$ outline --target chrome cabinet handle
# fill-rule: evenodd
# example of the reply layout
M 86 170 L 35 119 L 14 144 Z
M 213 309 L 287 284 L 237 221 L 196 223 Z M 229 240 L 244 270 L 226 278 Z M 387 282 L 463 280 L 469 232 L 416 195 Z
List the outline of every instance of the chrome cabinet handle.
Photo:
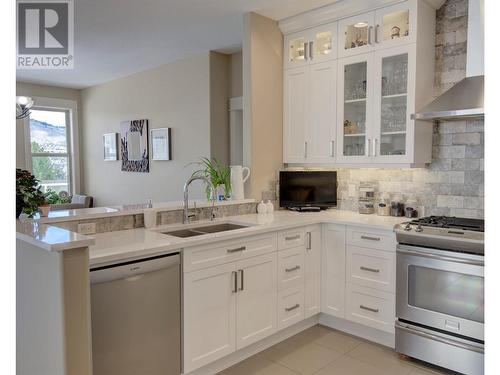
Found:
M 232 271 L 232 279 L 234 276 L 233 283 L 233 287 L 232 291 L 233 293 L 237 293 L 237 273 L 236 271 Z
M 300 307 L 300 304 L 295 304 L 294 306 L 288 307 L 285 308 L 285 311 L 288 312 L 292 311 Z
M 312 246 L 312 234 L 311 232 L 307 232 L 307 245 L 306 250 L 311 250 Z
M 373 141 L 373 156 L 377 156 L 377 138 L 374 138 Z
M 380 269 L 376 269 L 363 266 L 360 266 L 360 269 L 364 271 L 367 271 L 375 273 L 379 273 L 380 271 Z
M 307 62 L 308 58 L 307 49 L 308 43 L 306 42 L 304 42 L 304 47 L 303 45 L 304 51 L 304 58 Z
M 285 240 L 288 241 L 295 240 L 300 238 L 300 234 L 292 236 L 289 236 L 285 237 Z
M 360 309 L 361 309 L 377 313 L 379 312 L 379 309 L 368 307 L 363 305 L 359 305 Z
M 368 31 L 368 44 L 371 45 L 372 45 L 371 36 L 371 32 L 373 28 L 373 26 L 369 26 Z
M 367 156 L 371 156 L 371 139 L 367 139 L 366 142 L 366 148 L 365 153 L 366 151 Z
M 304 142 L 304 158 L 307 158 L 308 150 L 308 146 L 307 142 L 308 141 Z
M 238 287 L 238 291 L 243 291 L 244 289 L 244 271 L 245 270 L 242 269 L 238 270 L 238 272 L 240 276 L 241 284 L 239 288 Z
M 334 149 L 334 142 L 336 141 L 332 140 L 330 142 L 330 156 L 333 157 L 334 157 L 335 154 Z
M 246 250 L 246 246 L 242 246 L 240 247 L 231 249 L 227 249 L 227 253 L 231 253 L 238 252 Z
M 380 241 L 382 239 L 379 237 L 374 237 L 361 235 L 361 237 L 359 238 L 366 240 L 376 241 Z
M 300 266 L 298 265 L 296 266 L 295 266 L 291 268 L 287 268 L 286 267 L 285 272 L 292 272 L 300 269 Z
M 378 36 L 378 32 L 380 25 L 377 24 L 375 28 L 375 43 L 379 43 Z
M 313 41 L 310 41 L 309 44 L 309 56 L 310 60 L 313 60 Z

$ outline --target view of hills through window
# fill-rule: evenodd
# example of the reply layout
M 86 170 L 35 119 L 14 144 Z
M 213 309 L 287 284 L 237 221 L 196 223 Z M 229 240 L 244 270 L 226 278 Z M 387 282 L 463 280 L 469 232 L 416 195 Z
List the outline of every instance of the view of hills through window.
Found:
M 41 181 L 41 186 L 43 191 L 50 189 L 57 192 L 64 191 L 69 192 L 70 184 L 69 186 L 70 176 L 68 167 L 69 163 L 67 124 L 67 112 L 59 110 L 33 109 L 30 115 L 30 139 L 31 145 L 32 167 L 33 174 Z

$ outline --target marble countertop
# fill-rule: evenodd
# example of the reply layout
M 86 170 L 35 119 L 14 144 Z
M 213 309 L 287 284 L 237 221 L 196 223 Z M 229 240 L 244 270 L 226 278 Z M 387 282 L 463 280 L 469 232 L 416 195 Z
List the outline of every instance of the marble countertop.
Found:
M 277 211 L 272 214 L 254 214 L 228 217 L 211 222 L 199 222 L 188 225 L 178 224 L 157 227 L 149 229 L 142 228 L 126 230 L 117 232 L 110 232 L 94 235 L 95 244 L 90 247 L 90 265 L 92 266 L 112 263 L 117 261 L 178 251 L 182 248 L 224 240 L 264 233 L 272 231 L 314 224 L 329 223 L 352 225 L 359 225 L 376 230 L 392 230 L 395 225 L 408 219 L 401 217 L 384 217 L 373 215 L 364 215 L 354 212 L 333 209 L 316 213 L 299 213 L 287 211 Z M 216 222 L 227 222 L 248 225 L 244 228 L 225 232 L 209 234 L 187 238 L 180 238 L 160 233 L 167 231 L 213 223 Z

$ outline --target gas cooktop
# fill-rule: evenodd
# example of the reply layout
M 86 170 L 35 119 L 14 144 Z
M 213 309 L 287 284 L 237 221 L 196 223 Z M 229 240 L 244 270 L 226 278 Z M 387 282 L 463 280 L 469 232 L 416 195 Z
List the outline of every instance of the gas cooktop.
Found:
M 457 229 L 484 232 L 484 220 L 480 219 L 461 218 L 457 217 L 437 216 L 429 216 L 413 220 L 409 223 L 419 224 L 422 226 L 438 227 L 443 228 L 453 228 Z
M 452 251 L 464 252 L 483 255 L 484 253 L 484 220 L 479 219 L 439 216 L 429 216 L 396 225 L 394 229 L 398 243 L 406 245 L 433 248 Z

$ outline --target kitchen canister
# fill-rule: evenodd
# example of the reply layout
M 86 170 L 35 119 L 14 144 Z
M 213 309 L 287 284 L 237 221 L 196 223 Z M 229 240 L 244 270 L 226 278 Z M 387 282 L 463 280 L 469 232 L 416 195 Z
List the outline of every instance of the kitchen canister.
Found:
M 266 214 L 267 212 L 267 207 L 266 203 L 262 200 L 257 206 L 257 213 L 260 214 Z
M 244 167 L 240 165 L 230 166 L 230 174 L 232 197 L 233 200 L 244 200 L 244 184 L 250 176 L 250 170 L 248 167 Z M 246 175 L 244 175 L 246 171 Z

